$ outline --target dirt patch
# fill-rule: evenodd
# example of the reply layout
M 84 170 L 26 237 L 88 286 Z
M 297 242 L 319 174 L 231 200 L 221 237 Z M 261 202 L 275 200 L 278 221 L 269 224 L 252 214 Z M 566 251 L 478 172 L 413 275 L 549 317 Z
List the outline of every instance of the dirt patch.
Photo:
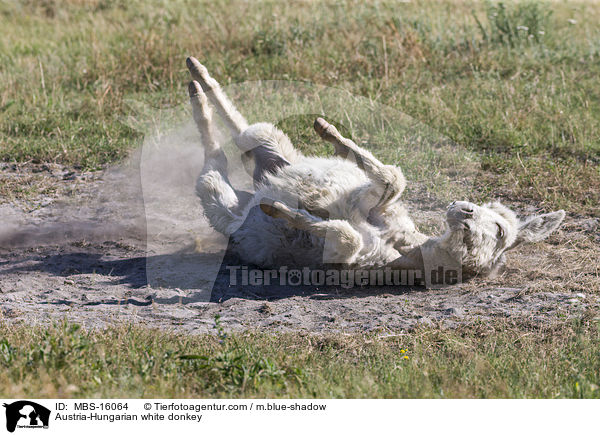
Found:
M 9 322 L 44 323 L 63 317 L 93 327 L 100 327 L 122 321 L 196 333 L 213 332 L 217 315 L 225 330 L 247 330 L 337 332 L 379 331 L 383 333 L 395 333 L 425 323 L 452 327 L 468 322 L 504 318 L 537 323 L 549 323 L 571 317 L 598 316 L 600 288 L 600 231 L 598 219 L 587 216 L 568 216 L 562 228 L 546 242 L 522 248 L 510 253 L 507 272 L 492 280 L 477 280 L 444 289 L 385 288 L 243 287 L 230 285 L 228 273 L 222 265 L 237 261 L 225 252 L 226 241 L 208 228 L 193 192 L 194 178 L 201 163 L 197 150 L 182 147 L 172 150 L 166 160 L 163 154 L 134 157 L 130 163 L 117 169 L 87 174 L 66 168 L 4 165 L 0 173 L 4 185 L 33 186 L 34 191 L 20 196 L 5 197 L 0 206 L 0 316 Z M 442 228 L 443 205 L 417 195 L 406 199 L 416 221 L 428 228 Z M 538 211 L 533 205 L 510 204 L 529 213 Z M 157 172 L 151 162 L 158 161 L 165 172 Z M 212 268 L 213 274 L 198 273 Z M 51 186 L 41 191 L 38 186 Z

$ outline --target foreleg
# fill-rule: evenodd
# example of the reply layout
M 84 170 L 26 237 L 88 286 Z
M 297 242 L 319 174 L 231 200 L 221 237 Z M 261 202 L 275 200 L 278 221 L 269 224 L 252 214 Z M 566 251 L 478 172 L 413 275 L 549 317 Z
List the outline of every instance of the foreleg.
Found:
M 292 228 L 306 231 L 317 236 L 325 239 L 325 249 L 323 255 L 323 263 L 352 264 L 363 246 L 363 241 L 361 235 L 347 221 L 338 219 L 326 220 L 314 216 L 304 210 L 298 209 L 293 209 L 280 202 L 271 202 L 263 201 L 260 205 L 261 210 L 266 214 L 272 217 L 286 220 Z

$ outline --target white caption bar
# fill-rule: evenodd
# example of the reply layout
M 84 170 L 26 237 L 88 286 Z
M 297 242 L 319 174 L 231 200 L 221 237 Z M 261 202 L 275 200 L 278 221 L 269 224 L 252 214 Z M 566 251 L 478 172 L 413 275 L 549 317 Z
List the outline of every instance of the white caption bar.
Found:
M 353 434 L 402 432 L 411 433 L 473 434 L 490 433 L 558 433 L 562 435 L 595 427 L 594 416 L 600 402 L 593 400 L 534 401 L 530 400 L 330 400 L 310 399 L 202 400 L 154 399 L 90 400 L 0 399 L 5 406 L 0 409 L 0 433 L 13 433 L 23 435 L 30 433 L 45 434 L 55 433 L 80 435 L 133 433 L 160 434 L 173 430 L 179 433 L 232 433 L 255 434 L 308 433 L 336 433 Z

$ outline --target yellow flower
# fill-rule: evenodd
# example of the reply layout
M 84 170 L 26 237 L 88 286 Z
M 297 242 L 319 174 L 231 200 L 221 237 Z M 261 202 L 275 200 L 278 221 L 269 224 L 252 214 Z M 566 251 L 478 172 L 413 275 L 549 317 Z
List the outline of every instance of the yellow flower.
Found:
M 403 358 L 404 359 L 408 360 L 409 358 L 409 357 L 405 355 Z
M 400 351 L 403 355 L 406 351 L 405 349 L 401 349 Z

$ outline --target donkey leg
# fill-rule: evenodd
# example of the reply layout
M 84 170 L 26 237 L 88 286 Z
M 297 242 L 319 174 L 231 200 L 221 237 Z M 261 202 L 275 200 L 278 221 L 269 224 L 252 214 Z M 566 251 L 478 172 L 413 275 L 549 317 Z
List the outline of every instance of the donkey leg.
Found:
M 188 57 L 186 62 L 193 79 L 198 82 L 203 90 L 214 105 L 217 111 L 234 137 L 238 136 L 248 127 L 248 123 L 222 91 L 218 82 L 210 76 L 206 68 L 198 60 L 193 57 Z
M 189 85 L 189 91 L 191 106 L 192 104 L 193 117 L 201 137 L 204 148 L 204 167 L 201 173 L 205 173 L 211 170 L 215 170 L 221 174 L 227 180 L 227 159 L 223 151 L 215 140 L 214 136 L 212 120 L 212 112 L 208 104 L 207 98 L 198 82 L 192 81 Z
M 242 159 L 247 169 L 253 177 L 255 185 L 263 181 L 266 174 L 275 172 L 280 168 L 288 165 L 302 155 L 295 149 L 286 135 L 272 124 L 264 123 L 255 124 L 249 127 L 247 122 L 234 106 L 221 89 L 217 81 L 210 76 L 206 68 L 193 57 L 189 57 L 186 62 L 193 79 L 197 81 L 212 103 L 232 134 L 236 144 L 244 154 Z M 252 158 L 255 164 L 253 171 L 248 164 Z
M 348 221 L 336 219 L 328 220 L 324 220 L 314 216 L 304 210 L 290 208 L 280 202 L 272 202 L 263 201 L 260 205 L 261 210 L 266 214 L 272 217 L 286 220 L 292 228 L 303 230 L 325 239 L 325 249 L 323 255 L 323 263 L 334 263 L 351 264 L 363 246 L 363 240 L 361 235 L 352 227 Z
M 204 167 L 196 183 L 196 192 L 200 199 L 204 212 L 211 226 L 221 233 L 226 235 L 230 234 L 230 226 L 239 217 L 233 212 L 239 208 L 239 198 L 237 194 L 229 183 L 227 177 L 227 159 L 214 137 L 212 126 L 212 114 L 207 99 L 198 82 L 192 81 L 189 86 L 189 94 L 193 112 L 193 116 L 204 146 Z
M 342 136 L 335 127 L 321 118 L 317 118 L 314 124 L 315 131 L 325 140 L 333 144 L 335 148 L 336 155 L 346 158 L 353 159 L 360 168 L 364 170 L 368 177 L 373 181 L 375 192 L 371 192 L 377 195 L 378 199 L 375 208 L 385 208 L 387 205 L 396 201 L 406 187 L 406 181 L 400 168 L 390 165 L 385 165 L 377 159 L 368 151 L 360 147 L 351 140 Z

